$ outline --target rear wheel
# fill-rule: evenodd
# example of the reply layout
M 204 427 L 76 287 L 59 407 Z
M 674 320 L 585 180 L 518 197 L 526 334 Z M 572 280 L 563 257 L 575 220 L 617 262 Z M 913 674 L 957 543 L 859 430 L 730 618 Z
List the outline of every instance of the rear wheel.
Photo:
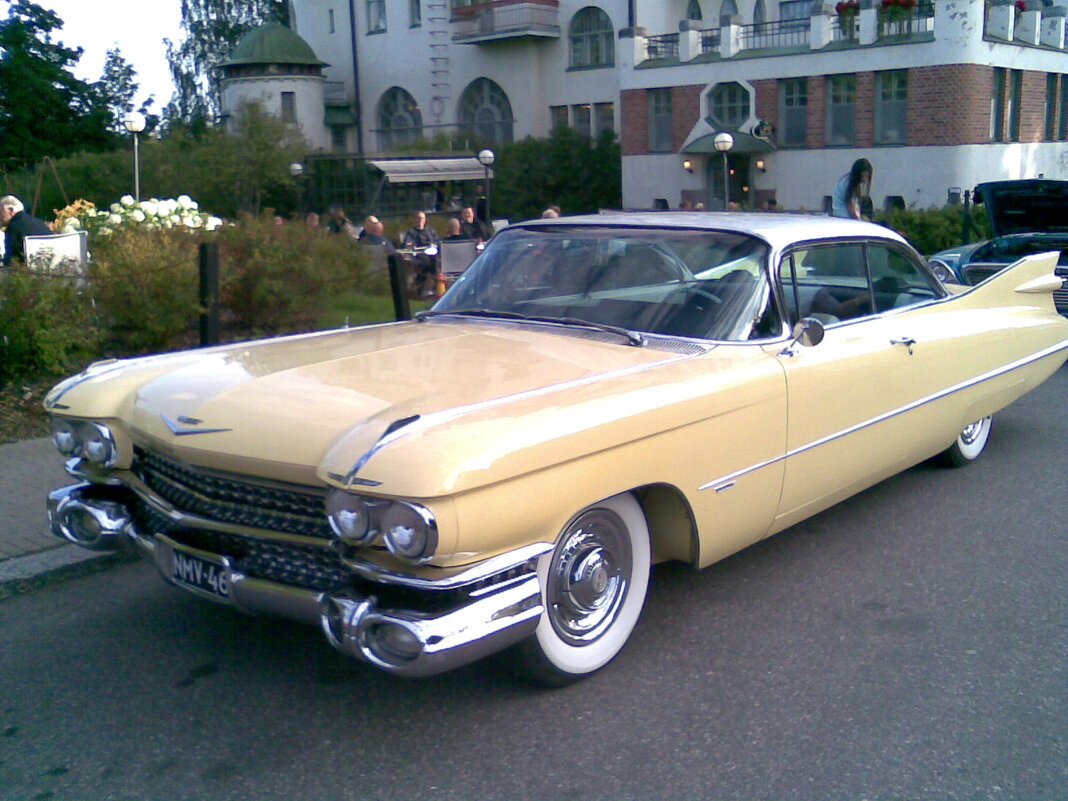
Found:
M 989 437 L 992 425 L 992 416 L 987 416 L 970 424 L 963 429 L 953 444 L 940 455 L 940 460 L 945 464 L 952 467 L 963 467 L 976 460 L 984 450 Z
M 545 609 L 535 634 L 503 655 L 509 670 L 534 682 L 550 686 L 565 686 L 589 675 L 603 667 L 622 649 L 635 625 L 644 604 L 650 568 L 650 547 L 648 529 L 643 513 L 634 497 L 626 492 L 583 509 L 564 529 L 553 552 L 539 559 L 538 570 Z

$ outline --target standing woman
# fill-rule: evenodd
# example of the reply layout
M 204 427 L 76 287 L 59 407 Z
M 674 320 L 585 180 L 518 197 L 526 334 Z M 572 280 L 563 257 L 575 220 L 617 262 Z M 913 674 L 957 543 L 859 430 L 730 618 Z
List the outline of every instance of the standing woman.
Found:
M 869 196 L 873 169 L 871 163 L 866 159 L 861 158 L 855 161 L 849 173 L 842 176 L 833 189 L 831 216 L 858 219 L 863 219 L 861 208 L 863 199 Z

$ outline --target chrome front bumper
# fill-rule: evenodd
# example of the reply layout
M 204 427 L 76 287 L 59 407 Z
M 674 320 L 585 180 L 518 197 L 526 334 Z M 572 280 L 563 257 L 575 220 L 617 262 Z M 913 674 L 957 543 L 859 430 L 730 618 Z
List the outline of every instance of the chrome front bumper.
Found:
M 493 573 L 473 570 L 470 590 L 455 576 L 437 585 L 432 581 L 420 582 L 420 592 L 430 598 L 436 590 L 462 591 L 453 605 L 433 613 L 381 605 L 375 594 L 357 592 L 353 587 L 325 593 L 243 575 L 227 557 L 195 550 L 162 535 L 148 536 L 137 530 L 128 506 L 97 485 L 83 482 L 51 491 L 46 505 L 53 534 L 80 546 L 97 550 L 113 550 L 133 543 L 155 563 L 163 578 L 181 588 L 249 613 L 274 615 L 320 627 L 331 645 L 346 655 L 360 658 L 392 673 L 409 676 L 425 676 L 447 671 L 501 650 L 533 634 L 543 610 L 541 590 L 532 560 L 543 548 L 526 548 L 516 553 L 516 560 L 496 559 Z M 175 579 L 175 552 L 219 564 L 226 598 Z

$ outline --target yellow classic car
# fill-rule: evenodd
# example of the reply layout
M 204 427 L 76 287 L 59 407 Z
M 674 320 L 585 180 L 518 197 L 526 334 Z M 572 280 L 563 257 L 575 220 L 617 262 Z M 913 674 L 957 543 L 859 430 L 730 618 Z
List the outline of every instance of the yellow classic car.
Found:
M 1032 255 L 974 287 L 943 285 L 898 234 L 870 223 L 806 215 L 699 213 L 613 213 L 521 223 L 502 231 L 433 308 L 412 320 L 96 364 L 56 386 L 46 397 L 55 443 L 76 483 L 51 493 L 47 506 L 55 534 L 90 549 L 135 546 L 152 559 L 166 580 L 193 593 L 250 613 L 279 615 L 317 625 L 334 648 L 399 675 L 430 675 L 496 653 L 521 675 L 549 685 L 566 684 L 603 668 L 624 646 L 642 611 L 651 564 L 668 559 L 705 567 L 924 459 L 936 457 L 963 466 L 982 454 L 994 414 L 1050 376 L 1068 356 L 1068 321 L 1054 311 L 1056 253 Z

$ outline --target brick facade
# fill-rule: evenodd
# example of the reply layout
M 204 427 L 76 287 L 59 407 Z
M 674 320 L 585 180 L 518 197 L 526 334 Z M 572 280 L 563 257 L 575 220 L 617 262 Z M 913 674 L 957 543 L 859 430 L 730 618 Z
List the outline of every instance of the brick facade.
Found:
M 906 110 L 906 146 L 950 146 L 990 143 L 991 112 L 994 78 L 991 66 L 958 64 L 908 69 L 908 98 Z M 1019 142 L 1039 142 L 1044 140 L 1047 102 L 1047 85 L 1045 72 L 1023 71 L 1021 85 Z M 648 116 L 645 90 L 627 90 L 622 93 L 622 155 L 648 154 Z M 672 128 L 673 148 L 677 151 L 694 125 L 704 114 L 702 106 L 705 84 L 672 87 Z M 856 77 L 856 147 L 874 146 L 875 72 L 857 72 Z M 807 148 L 824 149 L 826 76 L 809 76 L 807 86 Z M 778 79 L 754 80 L 756 116 L 778 127 L 779 99 Z

